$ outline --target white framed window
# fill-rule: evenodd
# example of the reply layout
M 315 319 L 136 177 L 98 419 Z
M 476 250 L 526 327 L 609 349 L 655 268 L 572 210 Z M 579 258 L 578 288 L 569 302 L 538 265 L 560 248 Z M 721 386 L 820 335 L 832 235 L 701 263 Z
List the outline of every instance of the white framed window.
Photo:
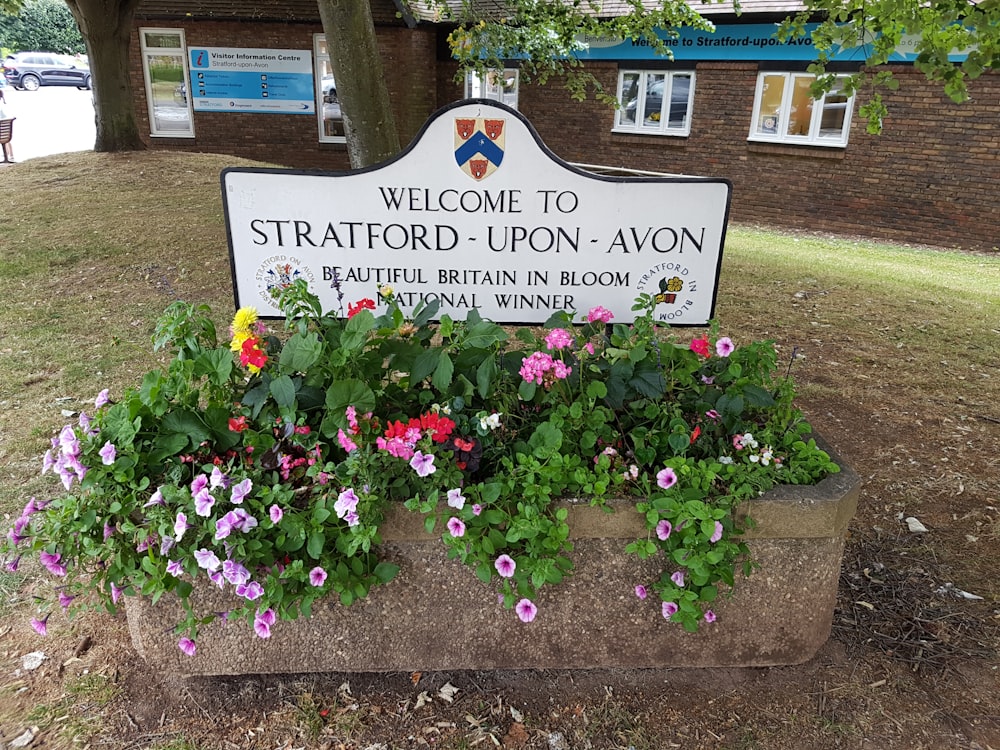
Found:
M 695 75 L 693 71 L 621 70 L 619 74 L 617 96 L 621 106 L 615 113 L 614 131 L 619 132 L 683 136 L 690 135 L 695 85 Z
M 316 107 L 320 142 L 335 143 L 345 143 L 346 139 L 342 114 L 325 37 L 323 34 L 315 34 L 314 39 L 314 77 L 316 88 Z
M 191 101 L 188 92 L 188 69 L 184 31 L 179 29 L 140 28 L 139 33 L 146 97 L 149 115 L 151 137 L 194 138 L 194 130 Z
M 484 77 L 473 71 L 467 72 L 465 84 L 465 98 L 482 98 L 500 102 L 507 105 L 516 110 L 518 105 L 519 70 L 515 68 L 506 68 L 501 71 L 490 71 Z
M 814 100 L 808 91 L 816 78 L 813 74 L 782 72 L 762 72 L 758 75 L 749 140 L 834 147 L 846 147 L 853 111 L 854 97 L 845 95 L 839 82 L 822 98 Z

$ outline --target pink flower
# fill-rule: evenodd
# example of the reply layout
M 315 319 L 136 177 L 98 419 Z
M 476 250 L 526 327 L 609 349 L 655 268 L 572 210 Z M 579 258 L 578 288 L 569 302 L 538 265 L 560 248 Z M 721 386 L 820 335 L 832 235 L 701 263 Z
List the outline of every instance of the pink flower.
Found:
M 715 622 L 717 618 L 715 614 L 712 610 L 707 610 L 704 615 L 704 620 L 709 623 Z
M 668 467 L 658 472 L 656 476 L 658 486 L 663 489 L 669 489 L 677 483 L 678 479 L 675 472 L 672 468 Z
M 644 585 L 635 585 L 635 594 L 640 600 L 644 600 L 647 596 L 647 591 Z
M 689 346 L 690 350 L 700 356 L 707 358 L 710 356 L 710 349 L 709 340 L 707 335 L 703 335 L 702 337 L 693 339 L 692 340 Z
M 564 329 L 556 328 L 551 331 L 545 338 L 546 348 L 549 350 L 560 350 L 571 345 L 573 340 L 571 334 Z
M 685 580 L 683 571 L 675 571 L 671 576 L 672 582 L 679 587 L 684 587 L 684 580 Z
M 283 516 L 283 510 L 277 505 L 275 504 L 270 507 L 269 512 L 269 516 L 273 524 L 278 524 L 281 520 Z
M 709 540 L 711 544 L 719 541 L 722 537 L 723 533 L 723 526 L 719 521 L 715 521 L 715 530 Z
M 247 478 L 232 487 L 231 502 L 235 504 L 241 504 L 245 498 L 249 495 L 252 490 L 253 485 L 251 479 Z
M 668 539 L 672 531 L 672 526 L 670 522 L 666 520 L 661 520 L 657 523 L 656 530 L 656 534 L 659 539 L 664 541 Z
M 338 518 L 344 519 L 349 513 L 355 511 L 359 500 L 353 488 L 348 488 L 339 494 L 338 499 L 333 506 Z
M 592 342 L 587 342 L 583 348 L 591 355 L 595 355 L 595 348 Z
M 612 312 L 602 306 L 595 306 L 588 311 L 587 318 L 587 322 L 594 322 L 609 323 L 614 317 Z
M 45 619 L 39 620 L 36 618 L 31 618 L 29 622 L 32 628 L 40 635 L 47 636 L 47 621 L 50 615 L 46 615 Z
M 450 517 L 447 523 L 447 527 L 452 537 L 463 537 L 466 529 L 464 524 L 458 517 Z
M 677 604 L 673 602 L 663 602 L 661 607 L 662 615 L 665 619 L 669 620 L 679 609 Z
M 726 337 L 722 337 L 717 340 L 715 347 L 717 355 L 721 357 L 727 357 L 734 351 L 735 347 L 730 338 Z
M 338 441 L 343 449 L 348 453 L 350 453 L 358 449 L 357 445 L 351 438 L 346 435 L 342 429 L 338 429 L 338 436 L 337 434 Z
M 271 634 L 270 629 L 276 619 L 273 610 L 268 609 L 263 612 L 259 612 L 255 615 L 253 627 L 256 634 L 261 638 L 269 638 Z
M 186 656 L 194 656 L 196 652 L 196 643 L 188 637 L 181 637 L 178 642 L 178 647 Z
M 311 585 L 317 587 L 322 586 L 327 578 L 327 573 L 322 567 L 316 566 L 309 573 L 309 580 Z
M 104 389 L 100 391 L 95 400 L 95 408 L 100 408 L 105 405 L 109 403 L 109 389 Z
M 706 418 L 713 420 L 719 420 L 720 416 L 719 412 L 714 409 L 711 409 L 705 412 Z
M 483 510 L 483 506 L 477 503 L 472 505 L 472 511 L 474 516 L 479 516 Z
M 110 465 L 114 464 L 116 457 L 116 447 L 108 440 L 100 450 L 99 454 L 102 460 L 102 464 L 110 466 Z
M 509 578 L 513 576 L 516 568 L 516 562 L 509 555 L 503 554 L 496 559 L 494 566 L 501 577 L 505 578 Z
M 522 622 L 529 623 L 533 621 L 537 613 L 537 606 L 527 598 L 522 598 L 515 606 L 515 611 Z

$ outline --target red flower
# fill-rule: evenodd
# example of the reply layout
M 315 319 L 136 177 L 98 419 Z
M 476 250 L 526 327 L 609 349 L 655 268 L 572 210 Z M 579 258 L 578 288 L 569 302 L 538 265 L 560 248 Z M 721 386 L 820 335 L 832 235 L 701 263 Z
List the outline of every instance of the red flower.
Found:
M 374 300 L 367 298 L 363 298 L 354 305 L 348 303 L 348 313 L 347 318 L 351 318 L 362 310 L 366 309 L 374 311 L 376 309 Z
M 701 430 L 700 426 L 695 426 L 690 438 L 690 444 L 693 444 L 701 434 Z
M 689 349 L 699 355 L 706 358 L 710 357 L 710 346 L 707 334 L 699 338 L 692 339 Z
M 228 421 L 229 430 L 238 433 L 243 431 L 248 428 L 246 417 L 242 415 L 236 418 L 230 418 Z
M 260 340 L 252 336 L 243 341 L 240 354 L 240 363 L 253 371 L 258 371 L 263 368 L 266 363 L 268 358 L 266 354 L 260 347 Z
M 455 422 L 449 418 L 436 412 L 428 412 L 420 416 L 420 426 L 423 431 L 429 430 L 433 431 L 432 440 L 437 443 L 445 443 L 455 427 Z

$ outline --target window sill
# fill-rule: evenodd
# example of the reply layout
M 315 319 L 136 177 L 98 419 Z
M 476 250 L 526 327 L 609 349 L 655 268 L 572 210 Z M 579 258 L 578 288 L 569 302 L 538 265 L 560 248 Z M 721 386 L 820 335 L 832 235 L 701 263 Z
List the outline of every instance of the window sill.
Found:
M 613 128 L 611 132 L 615 135 L 626 136 L 649 137 L 659 137 L 686 138 L 690 136 L 690 131 L 659 131 L 647 130 L 629 129 Z
M 767 141 L 748 139 L 748 152 L 753 153 L 772 154 L 796 156 L 806 156 L 838 160 L 844 160 L 846 145 L 809 143 L 795 144 L 783 142 Z
M 172 132 L 168 133 L 150 133 L 150 138 L 165 139 L 193 139 L 196 137 L 194 133 L 185 133 Z

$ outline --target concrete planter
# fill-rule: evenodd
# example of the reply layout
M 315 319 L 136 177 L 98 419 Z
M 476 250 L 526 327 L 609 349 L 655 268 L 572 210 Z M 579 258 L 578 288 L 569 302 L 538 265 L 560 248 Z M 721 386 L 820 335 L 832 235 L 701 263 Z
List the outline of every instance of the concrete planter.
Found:
M 747 511 L 759 524 L 747 537 L 753 557 L 761 567 L 749 579 L 738 579 L 734 598 L 717 602 L 718 621 L 693 635 L 659 617 L 659 602 L 638 600 L 633 591 L 635 584 L 651 580 L 660 569 L 623 552 L 626 543 L 645 534 L 641 518 L 624 503 L 613 516 L 580 504 L 569 503 L 569 521 L 574 540 L 574 575 L 559 585 L 544 588 L 537 601 L 539 616 L 527 626 L 497 604 L 493 587 L 481 583 L 465 565 L 447 558 L 440 538 L 423 533 L 421 517 L 401 509 L 389 515 L 383 528 L 385 556 L 401 565 L 399 576 L 347 609 L 333 599 L 315 604 L 312 618 L 276 623 L 268 640 L 257 639 L 246 625 L 206 626 L 199 635 L 197 656 L 184 656 L 170 627 L 180 619 L 180 607 L 164 598 L 154 608 L 144 599 L 129 598 L 126 609 L 133 643 L 139 654 L 158 669 L 181 676 L 281 673 L 481 669 L 655 667 L 765 666 L 796 664 L 809 660 L 829 637 L 846 529 L 856 509 L 861 482 L 857 474 L 836 457 L 843 470 L 815 486 L 780 486 L 749 504 Z M 191 601 L 204 612 L 227 610 L 228 596 L 214 587 L 197 590 Z

